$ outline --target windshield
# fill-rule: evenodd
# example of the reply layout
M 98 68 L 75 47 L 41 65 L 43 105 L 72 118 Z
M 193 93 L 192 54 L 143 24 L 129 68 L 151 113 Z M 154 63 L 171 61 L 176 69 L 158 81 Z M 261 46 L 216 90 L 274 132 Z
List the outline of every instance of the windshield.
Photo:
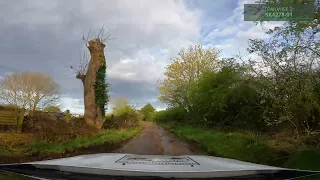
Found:
M 320 169 L 320 108 L 320 87 L 319 0 L 313 0 L 160 0 L 148 1 L 115 0 L 95 1 L 85 0 L 64 2 L 62 1 L 8 1 L 0 3 L 0 72 L 0 175 L 9 173 L 46 178 L 64 178 L 84 177 L 99 178 L 103 176 L 114 177 L 203 178 L 285 179 L 318 173 Z

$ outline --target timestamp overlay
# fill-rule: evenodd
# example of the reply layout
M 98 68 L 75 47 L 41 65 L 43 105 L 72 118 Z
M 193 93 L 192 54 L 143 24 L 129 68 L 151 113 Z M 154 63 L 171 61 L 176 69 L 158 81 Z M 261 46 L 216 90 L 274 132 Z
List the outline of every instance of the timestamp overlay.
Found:
M 314 5 L 312 4 L 259 4 L 244 4 L 244 21 L 307 21 L 314 20 Z

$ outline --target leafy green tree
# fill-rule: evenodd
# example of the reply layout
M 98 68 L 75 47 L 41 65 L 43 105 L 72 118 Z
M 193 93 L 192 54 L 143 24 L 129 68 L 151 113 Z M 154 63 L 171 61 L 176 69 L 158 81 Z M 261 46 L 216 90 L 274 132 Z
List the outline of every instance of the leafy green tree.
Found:
M 216 49 L 212 48 L 205 48 L 198 44 L 194 45 L 190 45 L 188 49 L 182 49 L 178 54 L 178 56 L 174 58 L 172 64 L 166 67 L 165 76 L 164 80 L 160 81 L 161 86 L 159 89 L 160 94 L 159 99 L 163 102 L 168 104 L 171 106 L 179 106 L 183 107 L 186 111 L 190 111 L 192 108 L 192 104 L 190 103 L 191 95 L 191 89 L 195 86 L 198 79 L 203 73 L 209 70 L 213 71 L 217 69 L 219 64 L 218 57 L 220 51 Z
M 185 120 L 186 115 L 185 110 L 181 107 L 171 107 L 164 110 L 155 112 L 152 116 L 153 116 L 154 121 L 161 122 L 184 122 Z
M 117 128 L 127 128 L 136 127 L 142 119 L 141 114 L 132 106 L 131 106 L 126 98 L 118 97 L 114 97 L 116 98 L 111 98 L 111 104 L 113 105 L 112 109 L 112 113 L 110 117 L 106 116 L 106 121 L 104 123 L 104 128 L 108 129 Z
M 149 103 L 142 108 L 141 109 L 141 113 L 143 114 L 144 118 L 144 120 L 151 120 L 151 116 L 152 116 L 151 114 L 155 112 L 156 109 Z
M 237 123 L 237 127 L 242 127 L 256 124 L 250 120 L 254 110 L 251 110 L 253 106 L 257 106 L 258 96 L 250 80 L 250 76 L 246 74 L 247 69 L 245 66 L 232 62 L 223 62 L 223 66 L 218 72 L 208 71 L 201 76 L 197 84 L 196 88 L 193 89 L 193 96 L 192 103 L 194 107 L 194 111 L 192 112 L 194 116 L 192 121 L 200 122 L 210 126 L 233 126 Z
M 112 112 L 115 116 L 116 116 L 124 114 L 129 112 L 133 109 L 131 105 L 129 103 L 128 99 L 120 97 L 116 97 L 112 99 L 111 100 L 112 105 L 113 103 Z

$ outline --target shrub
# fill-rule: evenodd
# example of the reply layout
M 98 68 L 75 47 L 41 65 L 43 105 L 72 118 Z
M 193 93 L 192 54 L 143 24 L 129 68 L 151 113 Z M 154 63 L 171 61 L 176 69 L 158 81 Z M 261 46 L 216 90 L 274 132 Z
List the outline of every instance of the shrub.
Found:
M 152 122 L 156 121 L 156 118 L 157 112 L 151 112 L 150 114 L 149 112 L 148 119 L 147 121 L 151 121 Z
M 309 146 L 320 147 L 320 133 L 316 133 L 318 134 L 314 134 L 307 136 L 302 137 L 302 140 L 304 144 Z
M 97 131 L 87 126 L 83 119 L 74 119 L 68 123 L 63 120 L 58 120 L 53 116 L 49 116 L 47 113 L 35 112 L 25 117 L 23 127 L 23 131 L 33 133 L 36 139 L 43 141 L 52 142 L 62 142 L 67 141 L 74 138 L 85 136 L 90 136 Z
M 124 107 L 119 109 L 116 113 L 115 115 L 107 116 L 104 122 L 103 127 L 105 129 L 114 129 L 129 128 L 133 128 L 138 126 L 139 125 L 139 121 L 143 118 L 141 114 L 137 112 L 138 111 L 134 109 L 130 106 L 124 106 Z
M 167 110 L 159 111 L 154 113 L 153 116 L 154 121 L 161 122 L 170 122 L 174 121 L 181 122 L 185 120 L 185 110 L 181 107 L 173 107 L 169 108 L 165 109 Z

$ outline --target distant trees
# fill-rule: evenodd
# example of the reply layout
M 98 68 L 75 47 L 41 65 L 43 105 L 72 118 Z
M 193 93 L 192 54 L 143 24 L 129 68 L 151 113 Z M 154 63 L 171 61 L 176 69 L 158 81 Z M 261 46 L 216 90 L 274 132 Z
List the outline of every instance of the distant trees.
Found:
M 156 109 L 149 103 L 147 104 L 142 108 L 141 109 L 141 113 L 142 113 L 144 117 L 143 119 L 146 120 L 151 120 L 152 113 L 154 113 Z
M 44 108 L 43 111 L 53 112 L 57 112 L 57 113 L 61 112 L 61 109 L 59 107 L 55 106 L 48 106 Z
M 115 97 L 111 99 L 111 104 L 113 105 L 112 110 L 112 112 L 115 116 L 123 114 L 132 110 L 133 109 L 131 105 L 129 103 L 128 99 L 121 97 Z
M 112 109 L 112 113 L 111 116 L 107 117 L 104 123 L 103 127 L 107 129 L 120 128 L 125 128 L 136 127 L 139 123 L 140 120 L 142 120 L 142 115 L 133 106 L 129 104 L 129 102 L 126 98 L 120 97 L 111 98 Z
M 48 75 L 43 73 L 37 72 L 24 72 L 20 73 L 15 73 L 5 76 L 0 82 L 0 100 L 7 104 L 34 111 L 37 109 L 41 109 L 46 106 L 55 104 L 60 98 L 59 85 Z
M 220 51 L 216 49 L 212 48 L 205 48 L 198 44 L 189 46 L 187 49 L 182 49 L 178 54 L 178 56 L 174 58 L 172 63 L 166 67 L 165 76 L 164 80 L 160 81 L 161 87 L 159 87 L 160 96 L 159 99 L 164 102 L 172 106 L 178 105 L 182 107 L 187 111 L 192 110 L 192 105 L 190 102 L 191 98 L 191 89 L 195 86 L 198 79 L 204 72 L 209 71 L 216 70 L 219 64 L 218 57 Z

